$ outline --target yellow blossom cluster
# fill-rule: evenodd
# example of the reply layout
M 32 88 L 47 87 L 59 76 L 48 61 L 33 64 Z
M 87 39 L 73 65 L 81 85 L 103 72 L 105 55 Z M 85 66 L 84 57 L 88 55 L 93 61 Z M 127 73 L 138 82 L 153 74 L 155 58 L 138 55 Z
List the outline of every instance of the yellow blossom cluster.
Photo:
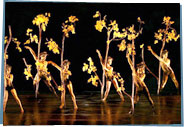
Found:
M 35 25 L 37 25 L 40 29 L 41 27 L 43 31 L 46 31 L 46 27 L 49 21 L 49 17 L 51 16 L 50 13 L 46 13 L 44 14 L 40 14 L 35 17 L 32 22 L 34 26 Z
M 26 77 L 26 80 L 29 80 L 30 76 L 32 79 L 31 68 L 32 65 L 27 65 L 27 68 L 24 69 L 24 73 Z
M 62 24 L 62 30 L 63 28 L 62 32 L 64 33 L 65 37 L 69 37 L 69 32 L 72 32 L 70 33 L 75 34 L 75 22 L 80 20 L 77 18 L 75 17 L 77 16 L 71 16 L 67 19 L 69 20 L 64 21 L 66 22 Z
M 169 17 L 164 16 L 163 20 L 163 24 L 168 25 L 174 24 L 174 21 L 170 21 L 171 17 L 167 16 Z
M 118 44 L 119 50 L 119 51 L 123 51 L 122 52 L 126 49 L 126 41 L 123 39 L 119 45 Z
M 124 81 L 120 74 L 121 73 L 115 73 L 115 75 L 114 76 L 121 85 L 122 86 L 118 88 L 117 91 L 122 91 L 120 90 L 124 91 L 125 90 L 124 85 Z
M 100 32 L 102 32 L 102 29 L 105 27 L 106 23 L 104 20 L 97 20 L 96 23 L 95 27 L 97 31 L 98 30 Z
M 33 42 L 34 42 L 38 44 L 38 36 L 36 34 L 32 35 L 32 32 L 33 30 L 29 28 L 28 27 L 26 35 L 30 37 L 28 40 L 27 39 L 25 43 L 24 41 L 24 46 L 25 44 L 29 44 Z
M 20 47 L 21 42 L 16 39 L 18 38 L 12 38 L 12 40 L 16 45 L 16 49 L 20 51 L 18 52 L 22 52 L 22 49 Z
M 91 57 L 88 58 L 89 64 L 89 65 L 85 63 L 83 63 L 83 69 L 82 67 L 83 72 L 86 71 L 89 73 L 87 74 L 91 74 L 91 72 L 96 72 L 97 70 L 95 65 L 94 67 L 94 63 Z
M 143 47 L 144 47 L 144 43 L 140 45 L 141 50 Z
M 128 54 L 131 54 L 136 55 L 135 49 L 136 48 L 131 45 L 133 44 L 127 44 L 127 48 Z
M 5 45 L 8 41 L 8 37 L 6 35 L 4 39 L 4 43 Z
M 174 23 L 174 21 L 170 21 L 171 18 L 169 17 L 164 17 L 163 20 L 163 24 L 167 25 L 166 26 L 166 29 L 159 29 L 155 34 L 154 36 L 156 40 L 155 39 L 154 44 L 157 44 L 160 39 L 160 41 L 164 41 L 168 43 L 170 42 L 168 41 L 173 41 L 171 40 L 177 41 L 180 36 L 181 35 L 177 34 L 175 29 L 170 27 L 172 23 L 173 25 Z
M 93 85 L 97 87 L 98 85 L 97 79 L 98 80 L 99 80 L 98 76 L 94 75 L 96 76 L 91 75 L 91 77 L 89 78 L 87 82 L 89 83 L 92 82 L 92 86 Z
M 55 41 L 53 41 L 52 37 L 48 42 L 46 42 L 44 43 L 48 45 L 47 46 L 51 52 L 52 51 L 54 54 L 59 54 L 60 53 L 58 47 L 58 43 L 57 45 Z
M 128 40 L 131 41 L 136 39 L 139 35 L 140 30 L 139 32 L 136 32 L 134 29 L 134 25 L 133 25 L 131 26 L 128 28 L 127 27 L 128 31 Z
M 112 21 L 110 19 L 110 24 L 106 25 L 107 24 L 106 21 L 106 15 L 102 18 L 104 19 L 101 19 L 101 15 L 99 11 L 96 11 L 96 14 L 92 16 L 94 17 L 92 18 L 100 18 L 96 21 L 95 28 L 96 30 L 100 32 L 102 32 L 103 28 L 106 28 L 108 33 L 111 34 L 109 33 L 113 32 L 113 38 L 110 42 L 108 39 L 107 43 L 110 43 L 113 39 L 120 38 L 118 39 L 122 38 L 121 39 L 126 37 L 127 35 L 127 31 L 124 29 L 123 28 L 121 33 L 119 30 L 119 28 L 117 23 L 116 20 Z
M 88 83 L 92 82 L 92 86 L 93 85 L 97 87 L 98 84 L 97 80 L 98 82 L 99 78 L 97 74 L 96 73 L 97 70 L 95 66 L 94 67 L 94 63 L 91 57 L 88 58 L 89 65 L 85 63 L 83 63 L 83 69 L 82 67 L 83 72 L 87 71 L 88 74 L 91 74 L 92 72 L 96 75 L 90 75 L 92 76 L 88 79 Z
M 171 32 L 168 32 L 166 40 L 167 43 L 170 41 L 174 40 L 176 42 L 180 36 L 179 34 L 177 35 L 175 30 L 171 30 Z

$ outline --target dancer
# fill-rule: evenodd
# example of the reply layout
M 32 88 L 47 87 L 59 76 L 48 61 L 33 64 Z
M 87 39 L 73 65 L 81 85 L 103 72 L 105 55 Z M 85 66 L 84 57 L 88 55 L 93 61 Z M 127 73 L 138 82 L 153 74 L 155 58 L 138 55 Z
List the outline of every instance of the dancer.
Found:
M 71 64 L 70 61 L 66 60 L 64 60 L 63 63 L 63 69 L 55 63 L 54 62 L 50 62 L 50 64 L 51 64 L 55 67 L 60 71 L 62 71 L 63 76 L 64 84 L 62 84 L 60 88 L 59 88 L 62 93 L 61 94 L 61 102 L 60 109 L 62 109 L 64 107 L 65 103 L 65 97 L 66 91 L 65 87 L 66 85 L 68 89 L 72 99 L 74 105 L 74 109 L 78 109 L 78 107 L 76 101 L 75 95 L 74 95 L 72 83 L 69 79 L 69 76 L 73 75 L 72 74 L 70 70 L 69 69 L 69 65 Z
M 16 91 L 13 85 L 13 74 L 11 74 L 12 67 L 7 64 L 6 67 L 6 71 L 5 78 L 4 78 L 6 83 L 4 84 L 6 84 L 4 94 L 4 99 L 3 108 L 3 112 L 5 112 L 8 99 L 8 93 L 9 95 L 8 91 L 9 93 L 10 91 L 16 101 L 20 107 L 22 114 L 24 111 L 24 110 L 21 103 L 20 99 L 19 99 Z
M 126 56 L 131 69 L 134 77 L 134 81 L 136 89 L 136 91 L 134 99 L 134 104 L 136 104 L 139 100 L 139 98 L 141 94 L 142 91 L 146 97 L 151 105 L 153 110 L 154 108 L 154 103 L 151 97 L 148 89 L 145 83 L 144 82 L 145 76 L 146 78 L 145 70 L 145 66 L 143 62 L 142 62 L 138 64 L 137 65 L 137 71 L 133 66 L 133 64 L 130 58 L 130 52 L 129 54 L 128 49 L 126 55 Z
M 35 86 L 36 84 L 35 97 L 37 98 L 38 91 L 39 87 L 39 85 L 38 85 L 41 79 L 44 78 L 45 80 L 44 79 L 45 84 L 49 87 L 50 90 L 50 87 L 56 96 L 57 96 L 57 94 L 54 88 L 51 83 L 51 79 L 52 79 L 50 72 L 48 72 L 48 70 L 47 65 L 52 63 L 52 61 L 46 61 L 47 55 L 48 55 L 47 52 L 41 52 L 40 55 L 40 61 L 37 57 L 35 53 L 32 49 L 31 47 L 27 46 L 24 47 L 29 50 L 33 57 L 36 62 L 36 66 L 38 71 L 36 75 L 33 80 L 33 85 Z
M 168 57 L 168 52 L 169 51 L 165 50 L 162 52 L 162 56 L 160 57 L 152 50 L 151 46 L 148 46 L 148 50 L 160 61 L 162 70 L 163 70 L 163 77 L 161 87 L 159 90 L 159 91 L 163 90 L 163 89 L 165 86 L 167 82 L 168 78 L 168 76 L 170 76 L 175 85 L 175 86 L 178 90 L 179 87 L 179 84 L 177 80 L 173 70 L 172 69 L 170 65 L 171 62 L 169 58 Z
M 108 56 L 107 60 L 107 64 L 105 68 L 104 61 L 99 50 L 96 50 L 97 53 L 100 60 L 100 64 L 101 62 L 102 68 L 106 69 L 105 70 L 106 82 L 106 89 L 104 97 L 102 100 L 103 101 L 105 101 L 107 98 L 110 90 L 111 84 L 112 82 L 119 95 L 122 101 L 124 101 L 124 97 L 121 91 L 121 89 L 119 89 L 118 83 L 115 77 L 114 76 L 115 72 L 113 71 L 113 67 L 111 66 L 112 64 L 113 58 L 109 56 Z

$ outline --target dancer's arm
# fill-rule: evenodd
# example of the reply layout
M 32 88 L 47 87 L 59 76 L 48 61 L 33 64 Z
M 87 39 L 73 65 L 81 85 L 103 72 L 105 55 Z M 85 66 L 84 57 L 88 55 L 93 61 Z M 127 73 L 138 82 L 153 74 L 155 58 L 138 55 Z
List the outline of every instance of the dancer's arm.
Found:
M 99 50 L 97 49 L 96 51 L 100 60 L 101 66 L 104 67 L 103 60 L 103 59 Z
M 56 64 L 56 63 L 52 61 L 48 61 L 48 64 L 50 64 L 56 68 L 60 71 L 61 71 L 61 67 Z
M 29 50 L 33 57 L 36 62 L 38 59 L 35 53 L 31 47 L 27 46 L 24 47 Z

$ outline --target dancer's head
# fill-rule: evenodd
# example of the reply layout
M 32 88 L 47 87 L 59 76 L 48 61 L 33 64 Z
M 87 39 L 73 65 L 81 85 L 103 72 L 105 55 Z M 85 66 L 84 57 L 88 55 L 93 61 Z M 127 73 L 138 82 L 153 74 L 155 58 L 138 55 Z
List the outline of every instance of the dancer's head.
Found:
M 12 67 L 11 66 L 7 64 L 6 67 L 6 73 L 9 74 L 11 73 Z
M 47 56 L 48 55 L 46 51 L 42 52 L 40 54 L 40 60 L 44 60 L 42 61 L 46 60 Z
M 162 53 L 162 58 L 168 58 L 168 50 L 164 50 Z
M 63 65 L 64 69 L 69 69 L 69 65 L 72 63 L 66 59 L 66 60 L 63 61 Z
M 144 62 L 142 62 L 136 65 L 137 70 L 137 74 L 138 73 L 140 74 L 145 73 L 145 66 Z
M 107 64 L 110 65 L 112 64 L 113 58 L 109 56 L 108 56 L 107 60 Z

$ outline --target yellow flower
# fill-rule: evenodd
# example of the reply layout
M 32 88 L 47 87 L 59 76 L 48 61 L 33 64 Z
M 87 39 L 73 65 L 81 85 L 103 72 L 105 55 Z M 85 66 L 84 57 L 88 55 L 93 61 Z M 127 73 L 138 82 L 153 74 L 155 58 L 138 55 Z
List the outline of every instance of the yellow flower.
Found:
M 24 69 L 24 73 L 26 76 L 26 80 L 29 80 L 30 77 L 32 77 L 31 70 L 31 65 L 28 65 L 27 68 Z
M 27 41 L 23 44 L 25 45 L 26 44 L 30 44 L 30 39 L 26 40 Z
M 119 31 L 118 24 L 116 24 L 113 26 L 113 30 L 118 32 Z
M 128 30 L 132 33 L 135 33 L 134 26 L 133 24 Z
M 159 33 L 155 33 L 155 36 L 154 37 L 159 40 L 162 40 L 162 35 L 163 37 L 162 33 L 157 34 Z
M 164 24 L 168 25 L 170 21 L 171 18 L 169 17 L 164 16 L 163 21 Z
M 91 72 L 96 72 L 97 70 L 95 66 L 90 66 L 90 69 L 93 71 Z
M 137 19 L 137 21 L 141 24 L 145 24 L 144 21 L 143 22 L 139 16 Z
M 112 23 L 112 20 L 110 25 L 109 23 L 109 26 L 113 26 L 116 25 L 116 20 L 115 19 Z
M 87 82 L 89 83 L 92 82 L 92 85 L 96 86 L 97 88 L 98 84 L 97 80 L 99 80 L 98 76 L 94 76 L 93 78 L 92 74 L 90 80 L 89 78 Z
M 89 64 L 90 66 L 94 65 L 94 62 L 93 62 L 91 57 L 88 58 Z
M 134 34 L 128 34 L 128 40 L 130 40 L 130 41 L 135 39 L 136 37 L 136 35 Z
M 28 27 L 26 35 L 29 36 L 30 32 L 34 31 L 33 30 L 29 28 Z
M 93 15 L 93 18 L 96 18 L 100 16 L 100 12 L 98 11 L 97 10 L 95 15 Z
M 20 47 L 21 42 L 18 41 L 17 38 L 13 38 L 12 40 L 16 45 L 16 49 L 20 51 L 18 52 L 22 52 L 22 49 Z
M 73 25 L 69 25 L 68 28 L 68 32 L 70 32 L 71 30 L 72 34 L 75 34 L 75 29 Z
M 6 35 L 4 39 L 4 43 L 5 45 L 8 41 L 8 37 Z
M 73 23 L 77 21 L 79 21 L 77 17 L 76 19 L 76 16 L 70 16 L 69 18 L 69 22 Z
M 177 35 L 174 39 L 176 42 L 177 40 L 180 36 L 181 35 Z
M 69 32 L 72 32 L 72 34 L 75 34 L 75 26 L 74 26 L 74 23 L 77 21 L 78 21 L 78 18 L 76 18 L 76 16 L 71 16 L 69 17 L 69 20 L 66 20 L 65 23 L 64 22 L 62 28 L 64 29 L 62 31 L 64 33 L 65 36 L 66 37 L 68 38 L 69 37 Z M 67 23 L 69 23 L 70 22 L 70 25 L 68 24 Z M 66 24 L 65 24 L 66 23 Z
M 33 40 L 36 42 L 34 43 L 38 43 L 38 39 L 37 35 L 33 35 Z
M 60 53 L 58 47 L 58 46 L 55 41 L 54 42 L 52 38 L 51 37 L 50 41 L 49 41 L 44 44 L 47 44 L 47 46 L 49 49 L 51 51 L 55 54 L 59 54 Z
M 50 13 L 45 13 L 45 15 L 41 14 L 37 15 L 33 20 L 32 22 L 34 26 L 35 25 L 40 26 L 44 32 L 46 29 L 46 27 L 48 23 L 50 15 Z
M 124 35 L 119 32 L 115 31 L 113 33 L 113 38 L 122 38 L 123 36 Z
M 126 41 L 124 40 L 123 39 L 119 45 L 118 44 L 119 50 L 119 51 L 123 51 L 122 52 L 126 49 Z
M 154 44 L 157 44 L 158 42 L 158 40 L 156 40 L 155 39 Z
M 104 20 L 97 20 L 96 23 L 95 27 L 97 31 L 98 30 L 100 32 L 102 32 L 103 27 L 104 29 L 105 24 L 106 24 Z
M 144 46 L 144 44 L 140 45 L 140 46 L 141 50 Z
M 83 72 L 88 70 L 88 64 L 84 63 L 83 64 L 83 69 L 82 67 Z

